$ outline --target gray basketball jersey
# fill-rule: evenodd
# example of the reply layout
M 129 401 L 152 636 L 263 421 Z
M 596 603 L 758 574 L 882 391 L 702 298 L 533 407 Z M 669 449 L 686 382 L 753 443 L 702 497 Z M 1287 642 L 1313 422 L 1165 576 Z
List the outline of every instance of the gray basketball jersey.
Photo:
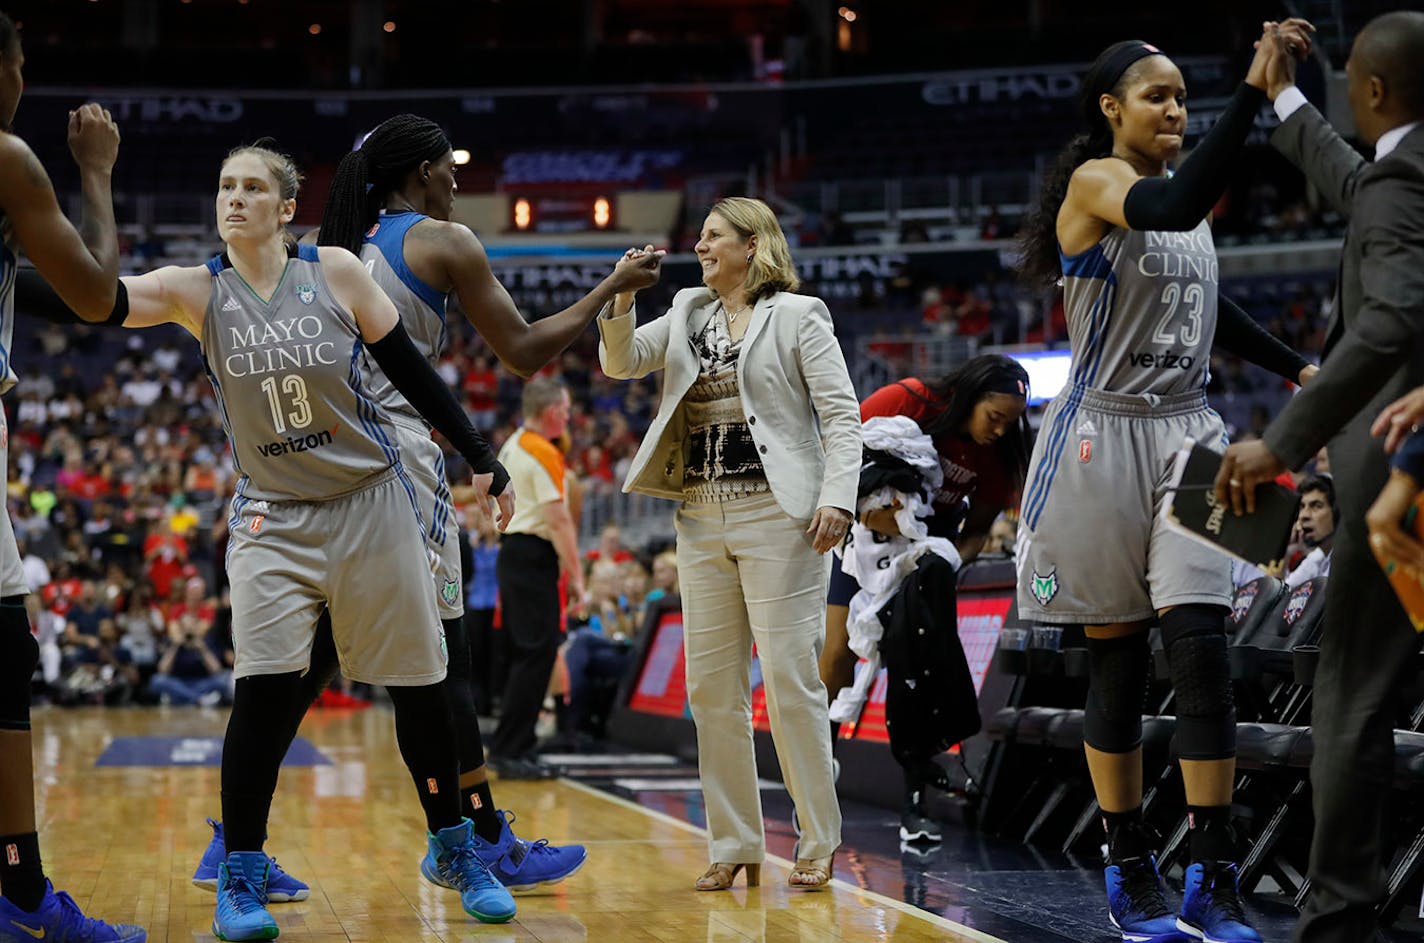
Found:
M 1120 393 L 1169 395 L 1204 389 L 1208 380 L 1209 358 L 1217 317 L 1218 263 L 1209 225 L 1204 221 L 1189 233 L 1142 231 L 1113 228 L 1096 246 L 1075 256 L 1061 256 L 1064 275 L 1064 305 L 1072 352 L 1071 383 L 1076 389 L 1095 389 Z
M 403 253 L 403 243 L 408 230 L 428 216 L 411 212 L 382 215 L 365 237 L 360 257 L 377 283 L 393 302 L 414 345 L 434 367 L 446 343 L 446 294 L 435 290 L 415 276 L 406 265 Z M 377 365 L 368 358 L 363 358 L 363 381 L 370 393 L 394 418 L 428 429 L 429 425 L 395 388 Z
M 11 363 L 12 341 L 14 322 L 14 293 L 17 271 L 17 259 L 8 246 L 0 244 L 0 394 L 6 393 L 16 385 L 18 380 Z M 0 229 L 9 228 L 0 222 Z M 0 477 L 6 473 L 0 470 Z M 4 421 L 0 416 L 0 424 Z
M 358 491 L 398 464 L 398 451 L 388 418 L 364 388 L 359 362 L 366 357 L 355 320 L 332 296 L 318 263 L 317 248 L 303 245 L 290 261 L 271 299 L 264 303 L 222 255 L 208 262 L 213 284 L 200 340 L 206 368 L 215 390 L 239 474 L 238 497 L 254 500 L 322 500 Z

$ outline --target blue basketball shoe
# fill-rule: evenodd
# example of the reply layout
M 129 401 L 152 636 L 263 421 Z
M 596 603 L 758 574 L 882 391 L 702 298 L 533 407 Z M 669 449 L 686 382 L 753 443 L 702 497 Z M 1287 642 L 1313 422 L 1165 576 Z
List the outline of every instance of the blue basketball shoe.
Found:
M 483 923 L 505 923 L 516 914 L 516 906 L 513 897 L 481 860 L 476 847 L 471 820 L 465 818 L 461 824 L 428 836 L 427 852 L 420 865 L 422 875 L 432 883 L 459 891 L 465 911 Z
M 1233 862 L 1203 862 L 1191 864 L 1186 871 L 1182 909 L 1177 921 L 1178 928 L 1190 937 L 1208 943 L 1261 943 L 1262 937 L 1247 921 L 1239 894 L 1237 868 Z
M 218 885 L 218 867 L 225 861 L 227 854 L 222 824 L 210 818 L 206 822 L 213 829 L 213 835 L 192 878 L 193 885 L 215 892 Z M 274 858 L 268 856 L 269 869 L 267 889 L 268 901 L 274 903 L 301 901 L 308 899 L 310 895 L 309 886 L 282 870 Z
M 1105 868 L 1105 879 L 1109 905 L 1109 916 L 1113 926 L 1119 930 L 1125 943 L 1179 943 L 1182 938 L 1175 917 L 1166 901 L 1165 889 L 1153 857 L 1125 858 Z
M 36 940 L 53 941 L 57 943 L 145 943 L 147 936 L 143 928 L 125 924 L 110 925 L 102 920 L 87 918 L 67 893 L 55 891 L 51 883 L 46 879 L 44 898 L 34 912 L 23 911 L 8 899 L 0 896 L 0 943 L 32 943 Z
M 215 913 L 211 929 L 217 940 L 228 941 L 271 940 L 278 938 L 279 930 L 275 920 L 266 908 L 267 898 L 266 888 L 270 865 L 266 855 L 260 852 L 233 852 L 220 864 Z
M 477 853 L 482 861 L 508 890 L 516 892 L 529 891 L 541 886 L 553 885 L 569 877 L 581 868 L 587 857 L 587 850 L 581 845 L 553 846 L 544 838 L 531 843 L 517 837 L 510 828 L 516 818 L 513 813 L 498 810 L 496 814 L 502 819 L 500 839 L 494 843 L 487 842 L 476 834 L 473 838 Z

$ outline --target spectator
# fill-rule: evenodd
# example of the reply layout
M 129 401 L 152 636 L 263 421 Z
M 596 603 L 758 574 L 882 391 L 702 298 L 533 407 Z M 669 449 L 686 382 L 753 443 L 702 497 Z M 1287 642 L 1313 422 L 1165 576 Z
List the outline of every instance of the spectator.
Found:
M 1296 527 L 1303 544 L 1309 550 L 1285 578 L 1286 587 L 1294 588 L 1311 579 L 1329 576 L 1336 523 L 1334 483 L 1329 477 L 1311 477 L 1304 480 L 1299 487 L 1300 501 Z
M 590 563 L 609 562 L 616 564 L 626 563 L 635 559 L 634 554 L 622 543 L 620 526 L 615 523 L 605 525 L 600 535 L 599 545 L 585 553 L 585 560 Z
M 167 642 L 148 687 L 149 693 L 165 704 L 213 706 L 222 702 L 231 703 L 232 672 L 223 666 L 225 651 L 220 651 L 212 636 L 212 618 L 203 619 L 196 609 L 185 617 L 169 621 Z

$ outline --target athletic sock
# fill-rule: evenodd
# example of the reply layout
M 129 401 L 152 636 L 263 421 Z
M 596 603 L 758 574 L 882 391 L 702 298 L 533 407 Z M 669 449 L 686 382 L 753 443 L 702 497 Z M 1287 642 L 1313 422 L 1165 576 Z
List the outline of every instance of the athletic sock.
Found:
M 502 833 L 503 819 L 497 813 L 492 798 L 489 784 L 488 781 L 461 788 L 462 809 L 473 823 L 475 832 L 486 842 L 497 843 Z
M 32 912 L 38 908 L 44 897 L 45 881 L 36 831 L 22 834 L 0 836 L 0 893 L 23 911 Z
M 1102 812 L 1102 819 L 1107 836 L 1109 861 L 1118 862 L 1126 859 L 1143 857 L 1152 854 L 1151 842 L 1142 818 L 1141 805 L 1125 812 Z
M 1214 861 L 1235 862 L 1238 854 L 1234 830 L 1231 824 L 1231 811 L 1229 805 L 1213 806 L 1197 806 L 1189 805 L 1187 809 L 1189 826 L 1190 858 L 1193 862 Z

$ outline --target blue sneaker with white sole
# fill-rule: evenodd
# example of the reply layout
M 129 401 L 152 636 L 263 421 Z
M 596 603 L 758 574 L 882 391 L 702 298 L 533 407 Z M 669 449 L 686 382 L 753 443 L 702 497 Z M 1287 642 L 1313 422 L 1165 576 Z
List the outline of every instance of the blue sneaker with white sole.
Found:
M 1261 943 L 1262 937 L 1247 921 L 1239 893 L 1237 865 L 1231 862 L 1201 862 L 1191 864 L 1186 871 L 1182 909 L 1177 921 L 1177 927 L 1191 938 L 1209 943 Z
M 1144 856 L 1124 859 L 1106 867 L 1104 873 L 1109 906 L 1110 921 L 1119 932 L 1124 943 L 1179 943 L 1182 939 L 1175 915 L 1167 904 L 1165 889 L 1153 857 Z
M 516 904 L 510 893 L 481 860 L 477 851 L 471 821 L 465 818 L 461 824 L 428 836 L 427 851 L 420 865 L 422 875 L 432 883 L 460 891 L 463 909 L 483 923 L 504 923 L 513 918 L 516 912 Z
M 218 867 L 227 857 L 222 823 L 209 818 L 206 823 L 212 828 L 213 835 L 191 880 L 194 885 L 207 890 L 216 891 L 218 884 Z M 272 903 L 303 901 L 310 897 L 310 889 L 308 885 L 284 871 L 272 857 L 268 856 L 269 868 L 267 888 L 268 901 Z
M 141 927 L 125 924 L 109 924 L 101 920 L 86 917 L 70 896 L 64 892 L 56 892 L 50 882 L 46 879 L 44 896 L 35 911 L 24 911 L 7 898 L 0 897 L 0 940 L 4 943 L 31 943 L 35 940 L 59 943 L 146 943 L 147 934 Z
M 556 846 L 543 839 L 531 843 L 516 836 L 510 827 L 517 817 L 511 812 L 497 810 L 502 822 L 500 839 L 492 844 L 473 833 L 472 838 L 478 856 L 505 888 L 512 892 L 523 892 L 561 882 L 579 870 L 588 858 L 585 846 L 575 844 Z M 438 873 L 433 867 L 422 864 L 423 874 Z M 436 884 L 448 885 L 436 879 Z

